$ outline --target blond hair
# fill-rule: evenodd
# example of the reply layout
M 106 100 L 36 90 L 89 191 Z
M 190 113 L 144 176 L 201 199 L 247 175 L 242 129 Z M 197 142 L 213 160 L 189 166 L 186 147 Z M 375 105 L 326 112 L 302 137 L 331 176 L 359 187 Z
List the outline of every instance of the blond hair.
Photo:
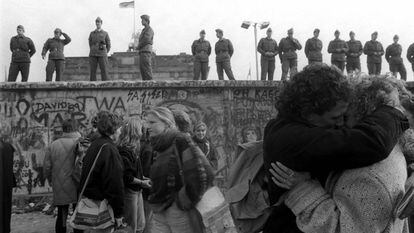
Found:
M 121 132 L 118 141 L 118 145 L 122 147 L 126 147 L 130 148 L 135 151 L 139 150 L 140 142 L 140 140 L 142 136 L 142 125 L 141 120 L 135 118 L 131 118 L 124 121 L 121 128 Z
M 168 128 L 172 129 L 176 129 L 177 128 L 173 113 L 167 108 L 165 107 L 154 107 L 146 113 L 147 116 L 151 114 L 158 118 L 161 121 L 166 124 Z

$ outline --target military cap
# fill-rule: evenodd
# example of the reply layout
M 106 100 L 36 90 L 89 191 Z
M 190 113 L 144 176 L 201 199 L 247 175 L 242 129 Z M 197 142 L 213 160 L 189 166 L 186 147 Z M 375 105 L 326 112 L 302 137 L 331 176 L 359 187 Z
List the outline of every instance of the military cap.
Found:
M 293 28 L 290 28 L 288 31 L 288 33 L 293 33 Z
M 378 35 L 378 32 L 376 31 L 371 34 L 372 35 Z
M 215 31 L 218 33 L 223 33 L 223 30 L 221 29 L 216 29 Z
M 399 39 L 399 36 L 398 35 L 394 35 L 393 39 L 394 38 L 395 39 Z
M 200 31 L 200 34 L 206 34 L 205 30 L 204 29 Z
M 273 29 L 269 28 L 268 27 L 267 32 L 272 32 L 272 30 Z
M 355 34 L 352 30 L 351 32 L 350 30 L 349 35 L 355 35 Z
M 150 16 L 145 14 L 143 15 L 141 15 L 140 18 L 149 22 L 150 20 Z
M 56 28 L 54 31 L 54 33 L 62 33 L 62 30 L 60 28 Z
M 340 34 L 340 31 L 339 30 L 335 30 L 334 34 Z
M 102 24 L 102 19 L 99 17 L 97 17 L 95 21 L 96 22 L 101 22 Z
M 313 32 L 315 32 L 319 33 L 320 31 L 321 30 L 317 28 L 313 30 L 315 31 Z
M 18 25 L 17 28 L 18 29 L 22 29 L 24 32 L 24 27 L 22 25 Z

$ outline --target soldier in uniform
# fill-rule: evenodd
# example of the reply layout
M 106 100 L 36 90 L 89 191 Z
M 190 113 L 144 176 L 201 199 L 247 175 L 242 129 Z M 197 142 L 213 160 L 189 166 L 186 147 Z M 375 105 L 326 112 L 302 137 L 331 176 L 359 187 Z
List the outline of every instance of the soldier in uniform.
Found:
M 139 66 L 142 80 L 152 80 L 153 78 L 151 63 L 152 55 L 152 49 L 154 33 L 153 29 L 150 26 L 150 17 L 147 15 L 141 15 L 141 22 L 144 27 L 144 28 L 141 33 L 139 39 L 138 47 L 139 53 Z
M 108 59 L 107 54 L 110 50 L 111 46 L 110 39 L 108 33 L 102 29 L 102 20 L 99 16 L 95 21 L 96 25 L 96 29 L 90 33 L 89 39 L 90 55 L 89 53 L 90 73 L 90 81 L 96 81 L 96 75 L 97 65 L 99 64 L 100 69 L 101 73 L 101 77 L 102 81 L 108 80 Z
M 386 48 L 385 57 L 387 61 L 389 64 L 389 68 L 395 77 L 397 77 L 397 73 L 401 73 L 400 74 L 402 80 L 406 80 L 407 78 L 407 74 L 406 69 L 401 56 L 402 52 L 402 47 L 398 42 L 399 38 L 396 34 L 393 38 L 394 43 L 390 45 Z
M 201 74 L 201 80 L 207 80 L 207 78 L 209 70 L 209 57 L 211 53 L 211 46 L 209 42 L 210 41 L 205 40 L 205 36 L 206 34 L 205 30 L 202 30 L 199 35 L 200 35 L 200 39 L 194 41 L 191 47 L 191 50 L 194 57 L 194 80 L 199 80 L 200 72 Z
M 296 72 L 297 74 L 297 55 L 296 50 L 298 50 L 302 49 L 302 47 L 298 40 L 292 36 L 294 32 L 292 28 L 288 30 L 288 36 L 285 38 L 281 39 L 280 43 L 279 44 L 279 55 L 282 65 L 282 73 L 281 80 L 283 81 L 287 79 L 287 75 L 290 68 L 290 76 L 293 76 Z
M 408 61 L 412 64 L 412 69 L 414 72 L 414 43 L 410 45 L 407 51 L 407 57 Z
M 46 81 L 52 81 L 54 71 L 56 70 L 56 81 L 60 81 L 61 76 L 64 70 L 64 61 L 65 59 L 63 51 L 64 51 L 64 46 L 71 42 L 71 38 L 59 28 L 54 29 L 54 37 L 47 40 L 43 46 L 42 55 L 42 59 L 44 59 L 47 52 L 49 51 L 49 58 L 48 63 L 46 67 Z M 62 35 L 65 39 L 59 39 Z
M 367 61 L 368 71 L 369 75 L 378 75 L 381 73 L 382 57 L 384 55 L 384 51 L 383 47 L 381 43 L 377 41 L 378 34 L 379 33 L 375 32 L 371 34 L 371 40 L 366 42 L 364 46 L 364 52 L 367 56 Z
M 334 34 L 335 38 L 334 40 L 330 41 L 328 48 L 328 53 L 331 53 L 331 64 L 336 66 L 343 72 L 345 67 L 346 55 L 348 51 L 348 47 L 347 43 L 339 38 L 340 34 L 340 33 L 337 29 Z
M 217 41 L 215 45 L 216 61 L 217 71 L 219 80 L 224 80 L 224 75 L 223 70 L 224 70 L 229 80 L 235 80 L 233 74 L 231 67 L 230 59 L 234 52 L 233 46 L 230 40 L 223 37 L 223 30 L 219 29 L 216 29 L 216 35 L 219 40 Z
M 272 37 L 272 30 L 273 29 L 269 28 L 266 33 L 267 37 L 263 38 L 260 40 L 258 45 L 257 50 L 261 55 L 261 80 L 266 80 L 266 76 L 268 75 L 268 80 L 273 80 L 274 73 L 275 69 L 275 57 L 278 53 L 278 47 L 277 43 Z
M 9 82 L 15 82 L 20 71 L 22 78 L 22 82 L 27 82 L 28 80 L 31 58 L 35 54 L 36 50 L 33 42 L 30 38 L 25 36 L 24 33 L 25 31 L 23 25 L 17 25 L 17 35 L 11 38 L 10 43 L 10 49 L 12 53 L 11 63 L 10 65 L 8 79 Z
M 322 63 L 323 59 L 322 58 L 322 52 L 323 44 L 321 40 L 319 39 L 318 39 L 320 31 L 319 29 L 315 29 L 313 33 L 314 36 L 306 41 L 305 48 L 305 54 L 308 59 L 308 64 L 310 65 L 316 63 Z
M 349 33 L 350 39 L 347 43 L 348 47 L 348 51 L 346 54 L 346 69 L 348 74 L 349 74 L 357 70 L 361 72 L 361 68 L 360 57 L 362 55 L 363 51 L 362 43 L 358 40 L 355 39 L 355 33 L 352 31 Z

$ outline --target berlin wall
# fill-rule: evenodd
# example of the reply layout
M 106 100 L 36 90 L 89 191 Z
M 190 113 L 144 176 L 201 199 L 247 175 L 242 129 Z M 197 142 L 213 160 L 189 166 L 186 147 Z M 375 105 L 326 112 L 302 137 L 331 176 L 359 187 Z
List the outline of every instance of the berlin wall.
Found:
M 1 136 L 4 140 L 12 143 L 17 150 L 14 156 L 14 169 L 18 187 L 14 189 L 14 194 L 38 194 L 52 191 L 46 178 L 43 174 L 43 163 L 45 147 L 61 132 L 61 123 L 64 119 L 71 118 L 76 119 L 81 127 L 82 132 L 90 131 L 91 125 L 90 120 L 99 111 L 104 110 L 118 113 L 126 118 L 131 117 L 141 118 L 146 110 L 154 106 L 163 106 L 173 109 L 180 109 L 186 111 L 194 122 L 201 120 L 208 125 L 208 135 L 219 154 L 219 167 L 226 167 L 234 157 L 236 146 L 242 141 L 241 132 L 245 127 L 255 127 L 261 137 L 265 125 L 268 120 L 276 116 L 274 101 L 278 88 L 278 83 L 269 81 L 193 81 L 171 82 L 119 82 L 95 82 L 17 83 L 8 83 L 0 84 L 0 128 Z M 221 174 L 224 181 L 228 169 L 224 169 Z

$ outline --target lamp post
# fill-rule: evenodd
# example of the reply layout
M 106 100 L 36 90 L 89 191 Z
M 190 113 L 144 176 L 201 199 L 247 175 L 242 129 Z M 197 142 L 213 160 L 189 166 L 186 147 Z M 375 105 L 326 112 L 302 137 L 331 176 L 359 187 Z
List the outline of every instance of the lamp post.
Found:
M 255 45 L 254 47 L 256 63 L 256 79 L 259 80 L 258 62 L 257 45 L 257 26 L 261 27 L 260 28 L 260 29 L 264 29 L 268 27 L 270 24 L 270 22 L 262 22 L 258 23 L 258 22 L 247 21 L 243 21 L 242 25 L 241 26 L 242 28 L 247 29 L 251 26 L 255 27 L 254 28 L 254 36 L 255 42 L 254 40 Z

